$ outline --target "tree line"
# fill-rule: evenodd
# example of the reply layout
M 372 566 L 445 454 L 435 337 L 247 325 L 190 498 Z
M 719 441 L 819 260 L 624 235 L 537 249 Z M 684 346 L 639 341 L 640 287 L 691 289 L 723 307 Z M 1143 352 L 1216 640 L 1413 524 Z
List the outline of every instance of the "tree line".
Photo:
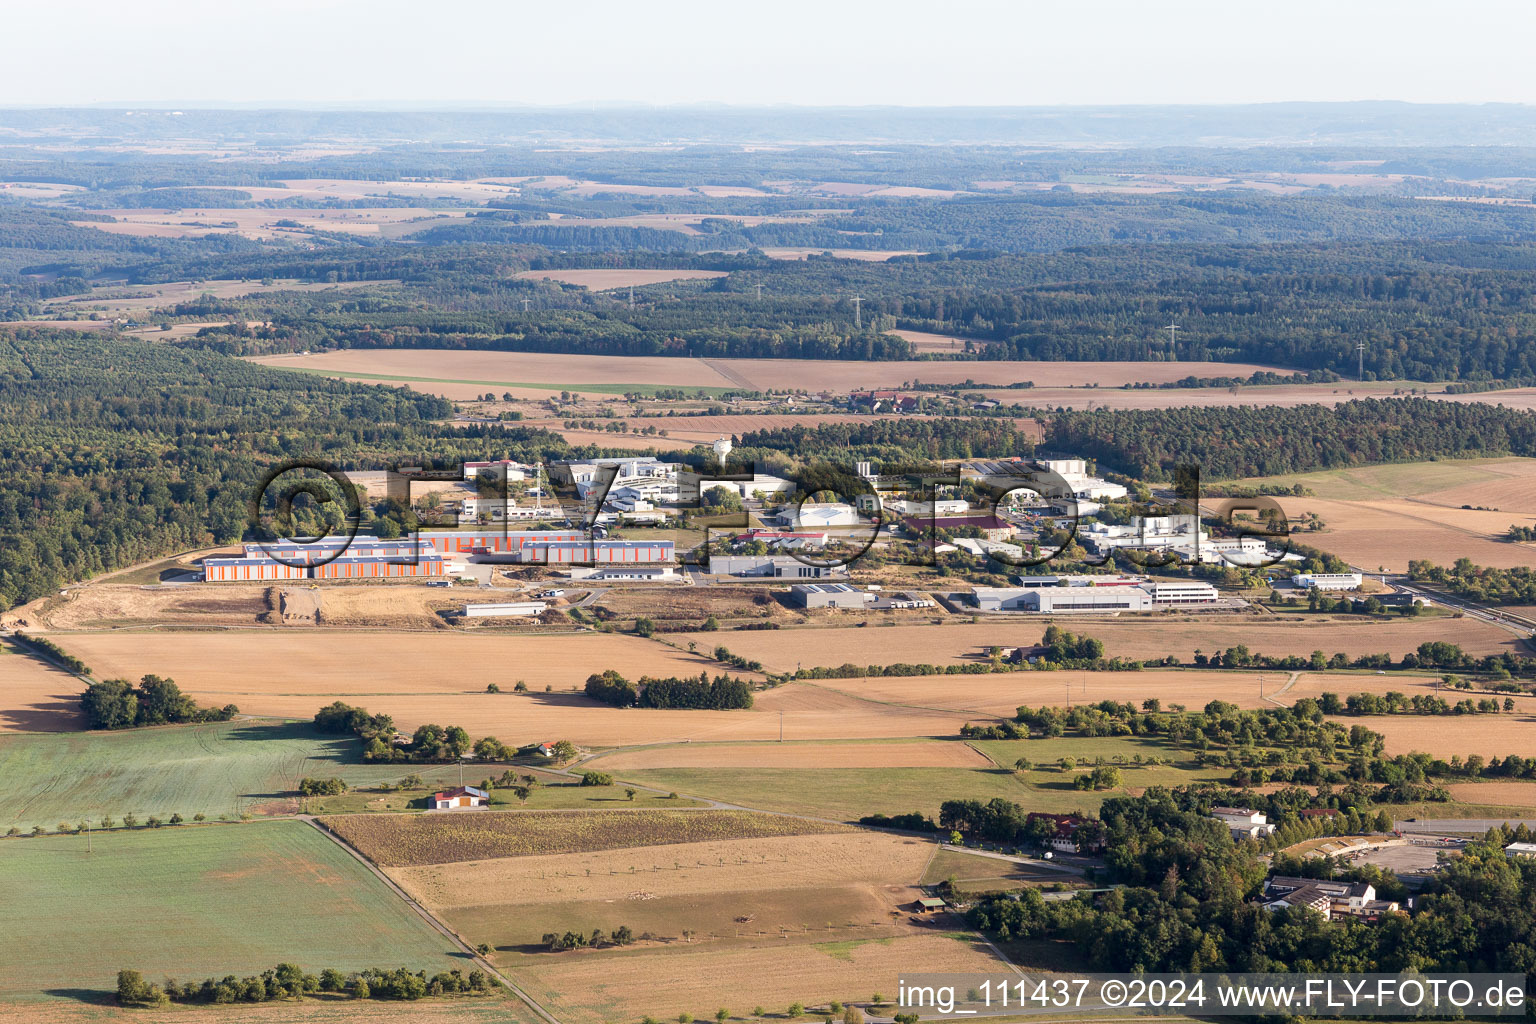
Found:
M 356 999 L 413 1001 L 428 997 L 482 994 L 501 988 L 500 981 L 479 969 L 442 971 L 430 977 L 423 971 L 412 971 L 407 968 L 370 968 L 349 974 L 327 967 L 316 976 L 291 963 L 282 963 L 258 975 L 239 977 L 233 975 L 196 982 L 179 983 L 170 978 L 160 985 L 146 981 L 139 970 L 125 969 L 118 971 L 116 995 L 120 1005 L 138 1007 L 164 1006 L 169 1003 L 192 1004 L 256 1003 L 295 1000 L 319 993 L 343 995 Z
M 585 692 L 588 697 L 616 707 L 634 707 L 660 709 L 705 709 L 714 710 L 747 709 L 753 706 L 752 686 L 747 681 L 722 673 L 712 678 L 704 671 L 697 678 L 659 677 L 642 676 L 637 683 L 632 683 L 613 669 L 589 675 L 585 685 Z
M 182 692 L 173 680 L 146 673 L 137 686 L 123 679 L 113 679 L 89 683 L 79 699 L 81 707 L 92 729 L 119 729 L 178 723 L 191 723 L 228 721 L 240 712 L 233 703 L 217 708 L 202 707 Z

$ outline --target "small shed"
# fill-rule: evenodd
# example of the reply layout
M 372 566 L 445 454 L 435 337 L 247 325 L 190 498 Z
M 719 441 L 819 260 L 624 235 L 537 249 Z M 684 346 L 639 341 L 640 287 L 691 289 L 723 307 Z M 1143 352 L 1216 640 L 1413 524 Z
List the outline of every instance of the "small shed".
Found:
M 916 911 L 921 914 L 929 914 L 942 912 L 947 909 L 947 904 L 943 899 L 935 897 L 929 897 L 927 898 L 921 898 L 916 901 Z

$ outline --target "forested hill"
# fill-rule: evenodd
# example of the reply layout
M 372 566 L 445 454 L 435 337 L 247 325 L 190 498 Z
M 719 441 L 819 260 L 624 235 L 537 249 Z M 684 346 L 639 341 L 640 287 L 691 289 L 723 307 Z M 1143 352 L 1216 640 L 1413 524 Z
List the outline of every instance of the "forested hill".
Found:
M 290 263 L 350 281 L 397 277 L 406 283 L 359 291 L 265 295 L 205 302 L 170 310 L 175 318 L 232 321 L 181 343 L 237 354 L 345 348 L 437 348 L 623 355 L 900 360 L 915 352 L 894 330 L 911 329 L 959 337 L 966 343 L 943 357 L 985 360 L 1208 360 L 1257 363 L 1355 377 L 1360 343 L 1370 379 L 1475 381 L 1536 379 L 1536 243 L 1456 242 L 1341 245 L 1102 247 L 1043 255 L 964 253 L 878 264 L 826 259 L 787 262 L 750 254 L 702 257 L 632 256 L 620 264 L 714 270 L 729 276 L 637 288 L 633 309 L 625 296 L 518 278 L 499 269 L 493 247 L 436 247 L 403 254 L 359 253 L 351 264 L 335 255 Z M 530 262 L 590 266 L 588 258 L 545 255 Z M 862 296 L 862 324 L 856 327 L 850 295 Z M 259 318 L 271 326 L 247 331 L 243 322 Z M 1172 321 L 1182 327 L 1172 345 L 1165 326 Z
M 247 503 L 264 471 L 284 460 L 308 457 L 370 470 L 413 461 L 455 464 L 464 458 L 515 457 L 532 460 L 566 456 L 571 450 L 559 436 L 542 431 L 499 427 L 451 428 L 434 421 L 451 411 L 447 401 L 391 387 L 351 384 L 263 367 L 208 352 L 190 352 L 148 342 L 38 331 L 0 332 L 0 610 L 45 594 L 74 580 L 180 550 L 239 539 L 247 524 Z
M 1410 398 L 1352 400 L 1337 406 L 1176 408 L 1114 411 L 1063 411 L 1053 414 L 1046 425 L 1046 447 L 1097 460 L 1104 466 L 1146 480 L 1170 480 L 1179 464 L 1197 464 L 1206 480 L 1305 472 L 1321 469 L 1450 457 L 1515 454 L 1536 457 L 1536 414 L 1493 405 Z
M 1479 403 L 1458 403 L 1425 399 L 1357 399 L 1332 408 L 1316 405 L 1289 407 L 1255 406 L 1083 411 L 1035 410 L 1034 415 L 1045 427 L 1044 451 L 1092 459 L 1104 468 L 1147 481 L 1170 481 L 1178 465 L 1198 465 L 1205 480 L 1291 473 L 1378 463 L 1509 454 L 1536 456 L 1536 414 Z M 846 466 L 866 458 L 896 465 L 904 461 L 1029 456 L 1037 446 L 1010 421 L 996 418 L 870 419 L 860 421 L 767 429 L 741 434 L 735 452 L 741 459 L 826 460 Z

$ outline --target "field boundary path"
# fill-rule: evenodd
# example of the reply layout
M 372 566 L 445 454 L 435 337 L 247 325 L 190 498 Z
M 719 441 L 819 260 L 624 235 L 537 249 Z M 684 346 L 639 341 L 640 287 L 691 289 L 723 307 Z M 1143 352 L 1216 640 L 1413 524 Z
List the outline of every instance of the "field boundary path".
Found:
M 347 852 L 432 927 L 449 939 L 477 965 L 494 977 L 547 1024 L 563 1024 L 560 1020 L 548 1011 L 523 989 L 464 942 L 462 938 L 428 910 L 411 897 L 407 892 L 363 854 L 311 815 L 299 815 L 299 819 L 305 821 L 320 833 Z
M 1289 677 L 1285 684 L 1278 690 L 1271 694 L 1266 694 L 1264 699 L 1280 707 L 1289 707 L 1285 703 L 1278 698 L 1290 690 L 1295 684 L 1302 672 L 1298 670 L 1290 672 Z
M 702 364 L 743 389 L 750 391 L 757 391 L 762 390 L 754 383 L 736 371 L 722 365 L 718 360 L 706 359 L 699 359 Z

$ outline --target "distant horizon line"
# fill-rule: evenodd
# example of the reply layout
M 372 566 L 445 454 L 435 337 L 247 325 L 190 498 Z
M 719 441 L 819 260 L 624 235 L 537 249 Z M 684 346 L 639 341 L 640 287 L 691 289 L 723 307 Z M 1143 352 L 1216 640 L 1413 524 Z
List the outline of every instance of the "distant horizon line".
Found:
M 936 111 L 1012 112 L 1086 110 L 1200 109 L 1204 110 L 1300 107 L 1388 106 L 1412 108 L 1475 108 L 1500 107 L 1536 109 L 1536 103 L 1516 100 L 1424 101 L 1378 98 L 1326 100 L 1273 100 L 1238 102 L 1150 102 L 1018 104 L 985 104 L 731 103 L 709 102 L 648 103 L 625 100 L 526 103 L 510 101 L 429 101 L 373 100 L 346 101 L 188 100 L 101 101 L 86 103 L 0 103 L 0 111 L 226 111 L 280 111 L 386 113 L 664 112 L 724 113 L 768 111 L 825 112 Z

